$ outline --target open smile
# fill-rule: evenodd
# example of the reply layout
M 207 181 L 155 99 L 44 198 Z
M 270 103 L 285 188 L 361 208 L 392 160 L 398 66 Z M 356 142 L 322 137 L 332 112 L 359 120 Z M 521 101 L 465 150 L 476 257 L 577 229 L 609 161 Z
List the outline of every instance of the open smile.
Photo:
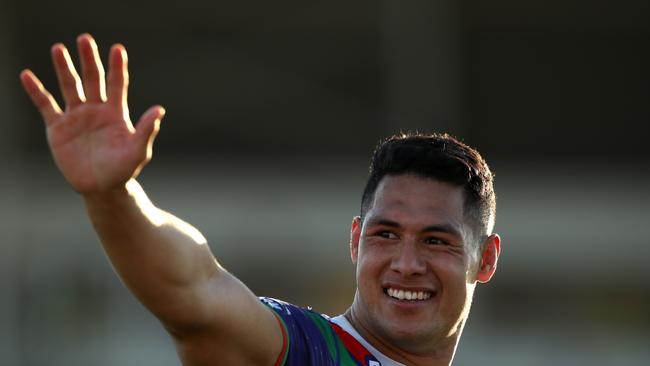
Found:
M 390 297 L 398 300 L 415 301 L 424 301 L 430 299 L 434 293 L 430 291 L 416 291 L 400 289 L 395 288 L 391 287 L 384 288 L 384 293 Z

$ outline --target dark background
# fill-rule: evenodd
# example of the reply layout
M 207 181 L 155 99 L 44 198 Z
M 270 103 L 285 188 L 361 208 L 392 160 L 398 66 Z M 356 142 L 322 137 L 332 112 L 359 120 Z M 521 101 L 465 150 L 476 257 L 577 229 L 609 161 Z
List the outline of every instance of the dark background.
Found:
M 134 121 L 150 104 L 163 104 L 168 112 L 155 145 L 154 159 L 139 179 L 155 202 L 197 226 L 206 235 L 217 258 L 259 295 L 278 297 L 334 315 L 348 307 L 354 292 L 354 273 L 347 250 L 349 220 L 356 214 L 370 153 L 379 139 L 401 131 L 450 132 L 481 151 L 495 172 L 498 200 L 497 229 L 505 241 L 495 280 L 478 289 L 473 311 L 455 359 L 457 365 L 644 365 L 648 358 L 650 290 L 646 266 L 650 256 L 649 132 L 650 112 L 650 3 L 646 1 L 446 1 L 212 2 L 193 0 L 179 2 L 1 1 L 0 15 L 0 107 L 3 111 L 0 239 L 0 365 L 177 365 L 173 347 L 162 328 L 130 295 L 113 274 L 86 219 L 81 201 L 66 185 L 49 158 L 41 120 L 20 88 L 18 73 L 29 66 L 53 92 L 57 83 L 49 61 L 49 46 L 62 40 L 75 56 L 74 40 L 79 33 L 91 32 L 97 40 L 104 58 L 111 43 L 123 42 L 129 51 L 131 80 L 130 107 Z

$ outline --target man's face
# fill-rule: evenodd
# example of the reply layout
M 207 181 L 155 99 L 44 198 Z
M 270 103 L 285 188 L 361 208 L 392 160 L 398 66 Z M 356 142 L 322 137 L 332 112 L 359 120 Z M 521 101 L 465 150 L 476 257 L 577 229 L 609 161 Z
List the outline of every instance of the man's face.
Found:
M 373 201 L 362 222 L 357 218 L 352 223 L 351 258 L 356 264 L 357 292 L 353 306 L 357 319 L 365 330 L 400 348 L 415 351 L 429 347 L 433 343 L 447 339 L 455 342 L 461 330 L 470 308 L 480 256 L 469 225 L 466 221 L 463 207 L 464 197 L 462 188 L 438 181 L 410 175 L 384 176 L 377 189 Z

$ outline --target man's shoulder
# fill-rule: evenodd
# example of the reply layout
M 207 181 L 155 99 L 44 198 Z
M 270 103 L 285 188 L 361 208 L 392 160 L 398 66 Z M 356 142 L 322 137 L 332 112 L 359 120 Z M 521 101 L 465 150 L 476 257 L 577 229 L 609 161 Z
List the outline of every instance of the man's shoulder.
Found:
M 317 312 L 309 307 L 302 307 L 277 299 L 260 297 L 261 301 L 275 312 L 282 322 L 288 337 L 287 347 L 283 352 L 285 361 L 282 365 L 290 366 L 297 365 L 339 365 L 343 366 L 372 365 L 382 365 L 377 360 L 374 355 L 370 352 L 350 334 L 328 316 Z
M 285 301 L 273 298 L 267 297 L 259 297 L 260 301 L 272 309 L 277 312 L 280 312 L 291 315 L 293 311 L 306 312 L 304 311 L 315 313 L 311 307 L 302 307 L 289 303 Z
M 318 313 L 310 306 L 304 307 L 293 304 L 279 299 L 268 297 L 259 297 L 260 301 L 266 305 L 277 311 L 288 311 L 295 310 L 303 312 L 307 312 L 317 314 L 322 317 L 326 319 L 331 318 L 327 315 Z
M 266 297 L 259 297 L 260 301 L 274 311 L 280 318 L 286 326 L 298 326 L 301 331 L 317 330 L 324 335 L 328 335 L 331 331 L 330 317 L 324 314 L 319 313 L 315 311 L 310 307 L 303 307 L 292 304 L 282 300 Z

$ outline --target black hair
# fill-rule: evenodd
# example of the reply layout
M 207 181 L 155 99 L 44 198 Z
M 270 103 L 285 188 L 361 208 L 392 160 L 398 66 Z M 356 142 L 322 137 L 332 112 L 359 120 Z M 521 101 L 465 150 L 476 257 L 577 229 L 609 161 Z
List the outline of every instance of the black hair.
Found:
M 464 214 L 471 219 L 477 232 L 481 235 L 490 234 L 493 227 L 496 208 L 496 199 L 493 187 L 493 175 L 485 161 L 477 151 L 448 134 L 437 134 L 427 135 L 416 133 L 407 133 L 393 136 L 379 143 L 373 154 L 370 167 L 370 174 L 362 195 L 361 208 L 361 215 L 362 221 L 372 202 L 377 188 L 383 177 L 407 174 L 412 174 L 420 177 L 433 179 L 464 188 Z

